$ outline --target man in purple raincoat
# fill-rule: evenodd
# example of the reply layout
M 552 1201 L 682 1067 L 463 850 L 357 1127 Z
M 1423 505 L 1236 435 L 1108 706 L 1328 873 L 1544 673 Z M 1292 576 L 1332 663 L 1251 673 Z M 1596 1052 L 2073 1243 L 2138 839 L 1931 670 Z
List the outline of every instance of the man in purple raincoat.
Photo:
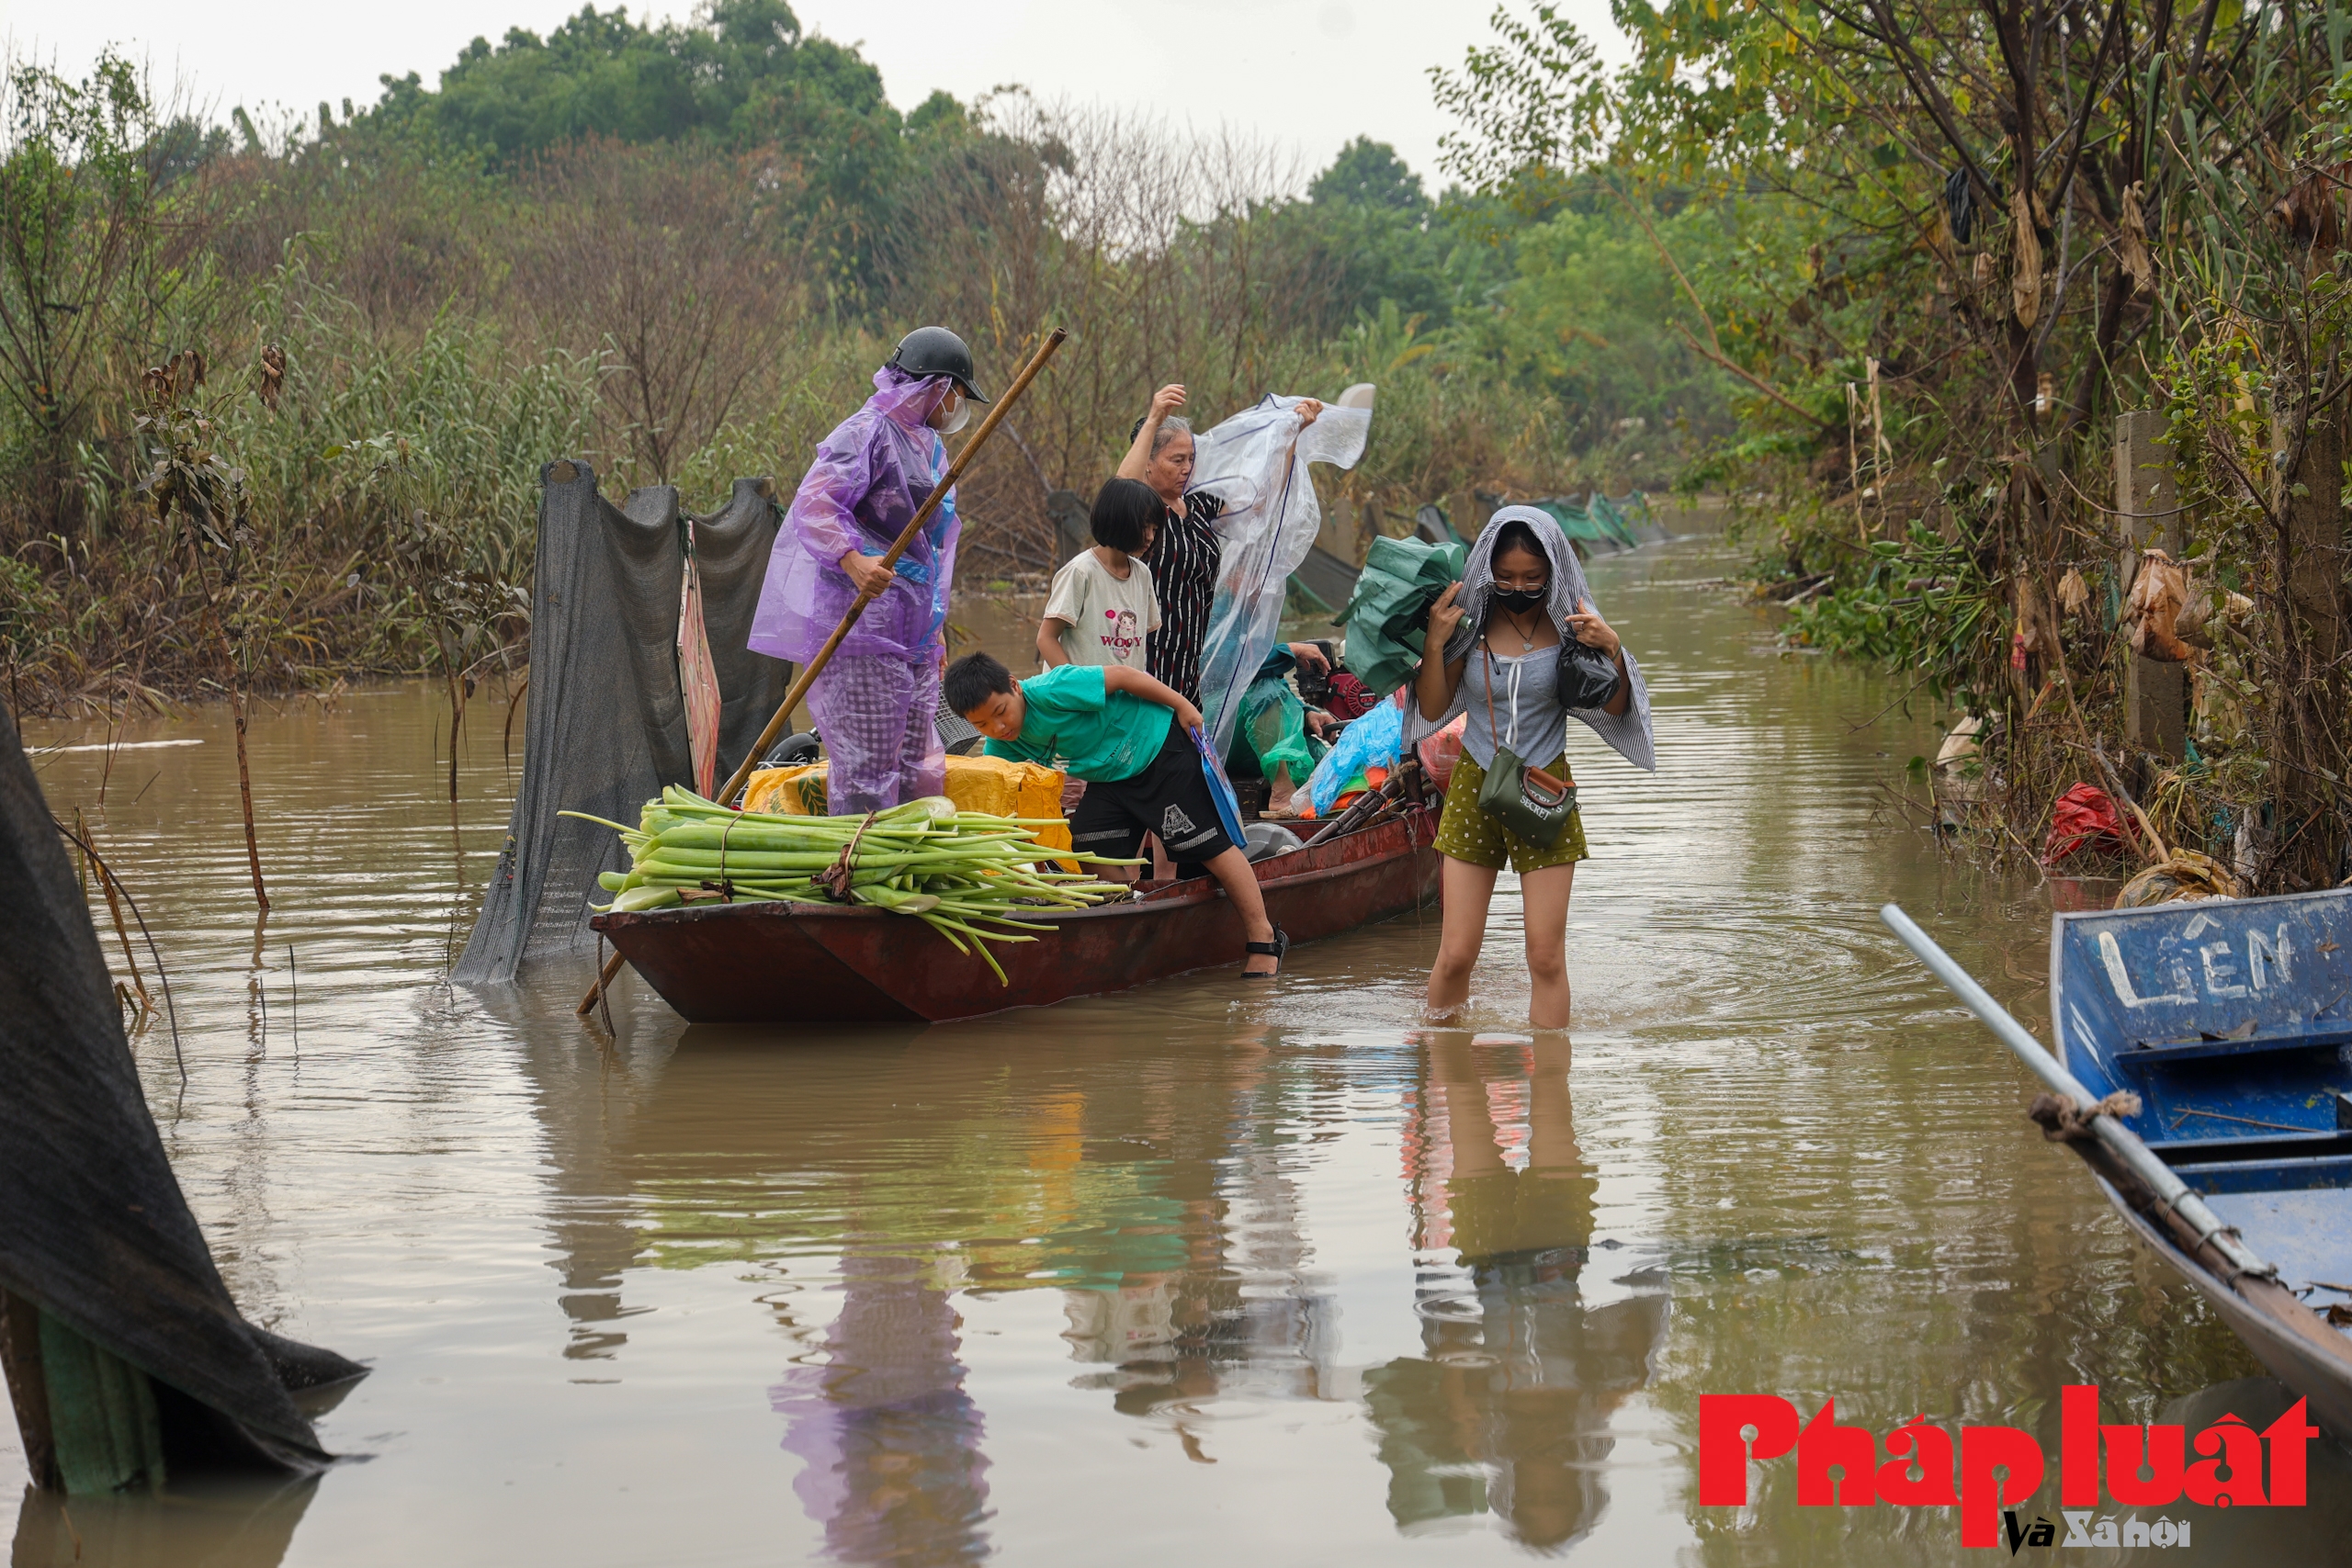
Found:
M 876 394 L 822 441 L 779 530 L 748 644 L 752 650 L 802 664 L 815 657 L 862 589 L 885 579 L 877 562 L 935 486 L 948 463 L 941 437 L 963 428 L 973 403 L 988 400 L 976 389 L 972 357 L 962 339 L 942 327 L 922 327 L 907 335 L 874 378 Z M 944 790 L 944 753 L 935 723 L 944 651 L 943 636 L 960 524 L 951 491 L 899 559 L 886 589 L 871 603 L 807 694 L 809 711 L 828 751 L 828 807 L 835 815 L 865 813 Z

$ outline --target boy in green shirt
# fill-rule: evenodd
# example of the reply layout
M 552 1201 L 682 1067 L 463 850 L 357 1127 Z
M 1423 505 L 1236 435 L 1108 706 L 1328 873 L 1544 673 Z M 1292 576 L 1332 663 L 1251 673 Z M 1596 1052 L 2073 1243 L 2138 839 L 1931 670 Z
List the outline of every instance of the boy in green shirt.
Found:
M 1223 829 L 1192 733 L 1203 723 L 1199 710 L 1175 691 L 1136 668 L 1067 664 L 1017 683 L 1004 665 L 985 652 L 958 660 L 945 673 L 943 693 L 950 707 L 988 737 L 987 754 L 1053 765 L 1058 756 L 1069 773 L 1090 784 L 1070 823 L 1074 847 L 1118 858 L 1134 857 L 1145 833 L 1157 833 L 1183 876 L 1206 872 L 1219 882 L 1243 921 L 1246 977 L 1274 977 L 1287 949 L 1287 936 L 1269 920 L 1254 869 Z

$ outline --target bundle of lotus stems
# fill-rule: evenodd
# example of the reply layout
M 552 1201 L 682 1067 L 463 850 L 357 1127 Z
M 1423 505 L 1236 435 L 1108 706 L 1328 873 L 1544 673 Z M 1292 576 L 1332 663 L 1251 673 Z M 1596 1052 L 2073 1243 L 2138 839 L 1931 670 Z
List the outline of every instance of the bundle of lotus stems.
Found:
M 674 785 L 646 805 L 636 829 L 581 813 L 564 813 L 616 829 L 632 853 L 632 869 L 599 879 L 615 898 L 598 911 L 636 912 L 704 901 L 859 904 L 923 919 L 963 953 L 978 953 L 1004 984 L 1005 975 L 986 942 L 1031 941 L 1052 928 L 1019 917 L 1056 909 L 1077 908 L 1127 896 L 1125 886 L 1049 867 L 1055 862 L 1138 864 L 1038 845 L 1033 832 L 1048 822 L 963 811 L 944 795 L 919 799 L 885 811 L 854 817 L 786 816 L 736 811 Z

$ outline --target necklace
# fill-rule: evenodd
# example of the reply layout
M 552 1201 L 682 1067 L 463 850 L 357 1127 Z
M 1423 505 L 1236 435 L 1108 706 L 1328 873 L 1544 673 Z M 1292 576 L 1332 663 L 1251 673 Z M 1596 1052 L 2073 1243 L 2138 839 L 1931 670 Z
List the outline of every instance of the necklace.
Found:
M 1506 623 L 1520 637 L 1522 643 L 1522 653 L 1532 652 L 1534 648 L 1532 626 L 1524 629 L 1521 626 L 1515 615 L 1507 610 L 1502 613 Z

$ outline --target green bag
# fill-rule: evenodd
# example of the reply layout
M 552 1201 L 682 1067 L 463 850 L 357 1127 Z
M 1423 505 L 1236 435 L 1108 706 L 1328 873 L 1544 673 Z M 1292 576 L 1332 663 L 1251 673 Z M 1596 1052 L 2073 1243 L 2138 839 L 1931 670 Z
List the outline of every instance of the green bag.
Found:
M 1466 549 L 1461 544 L 1434 545 L 1419 538 L 1396 539 L 1384 536 L 1374 539 L 1350 603 L 1338 618 L 1347 636 L 1346 667 L 1376 696 L 1385 696 L 1409 681 L 1419 664 L 1428 608 L 1447 584 L 1459 580 L 1466 563 Z
M 1536 849 L 1548 849 L 1556 844 L 1577 808 L 1577 790 L 1573 781 L 1557 779 L 1540 767 L 1527 764 L 1504 743 L 1495 727 L 1492 695 L 1494 674 L 1490 651 L 1482 641 L 1481 651 L 1487 659 L 1486 685 L 1490 734 L 1496 737 L 1494 757 L 1484 776 L 1476 802 L 1477 809 Z

